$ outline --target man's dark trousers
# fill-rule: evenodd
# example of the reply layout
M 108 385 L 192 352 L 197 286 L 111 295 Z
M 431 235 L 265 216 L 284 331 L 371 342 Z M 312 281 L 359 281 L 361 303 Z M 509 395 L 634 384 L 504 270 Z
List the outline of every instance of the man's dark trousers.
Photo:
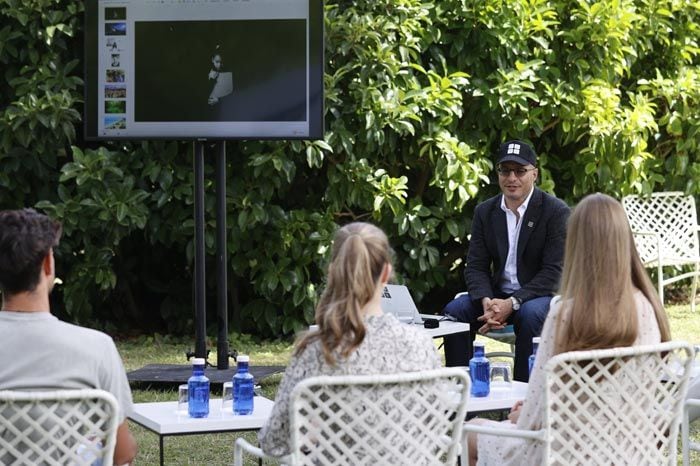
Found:
M 552 297 L 547 296 L 533 299 L 522 303 L 519 310 L 512 313 L 507 322 L 513 324 L 516 336 L 515 347 L 514 379 L 523 382 L 527 382 L 529 378 L 528 359 L 532 351 L 532 338 L 540 335 L 547 315 Z M 446 366 L 467 366 L 473 354 L 472 345 L 477 331 L 484 323 L 476 319 L 483 315 L 483 309 L 480 302 L 473 302 L 469 295 L 465 294 L 448 303 L 444 310 L 444 314 L 450 316 L 456 320 L 470 324 L 470 338 L 465 338 L 463 334 L 449 335 L 444 337 L 444 343 Z M 495 298 L 507 298 L 508 294 L 498 294 Z

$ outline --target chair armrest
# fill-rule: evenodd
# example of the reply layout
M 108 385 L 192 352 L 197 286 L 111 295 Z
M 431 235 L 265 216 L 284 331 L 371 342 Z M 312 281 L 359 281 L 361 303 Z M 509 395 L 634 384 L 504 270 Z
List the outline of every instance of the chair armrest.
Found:
M 496 427 L 489 425 L 481 425 L 465 423 L 463 426 L 463 435 L 471 432 L 490 435 L 510 437 L 522 438 L 540 441 L 545 441 L 545 430 L 543 429 L 535 431 L 529 430 Z
M 242 438 L 238 438 L 234 445 L 234 466 L 243 466 L 242 456 L 244 451 L 249 454 L 257 457 L 261 459 L 267 459 L 280 461 L 283 463 L 289 463 L 289 456 L 279 457 L 270 456 L 263 452 L 261 448 L 253 446 L 249 442 Z
M 469 452 L 469 443 L 467 437 L 470 432 L 481 434 L 509 437 L 524 438 L 544 442 L 546 439 L 544 429 L 537 431 L 526 430 L 496 427 L 491 425 L 485 425 L 471 424 L 467 422 L 463 424 L 462 435 L 462 443 L 461 447 L 463 454 L 462 458 L 467 459 L 470 457 Z M 461 463 L 465 463 L 464 459 Z

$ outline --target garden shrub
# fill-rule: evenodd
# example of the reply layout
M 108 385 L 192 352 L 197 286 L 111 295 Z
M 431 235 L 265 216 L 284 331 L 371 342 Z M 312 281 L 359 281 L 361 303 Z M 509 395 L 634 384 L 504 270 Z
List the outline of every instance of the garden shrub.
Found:
M 700 190 L 700 71 L 698 67 L 699 3 L 674 0 L 442 0 L 433 2 L 413 0 L 326 1 L 325 140 L 272 142 L 234 141 L 228 143 L 227 227 L 230 307 L 234 329 L 269 335 L 289 334 L 310 322 L 322 282 L 329 241 L 337 225 L 353 221 L 373 221 L 387 232 L 396 252 L 397 279 L 407 283 L 423 309 L 438 312 L 453 293 L 462 289 L 462 260 L 474 205 L 499 191 L 493 175 L 492 154 L 502 140 L 517 138 L 531 142 L 539 155 L 540 186 L 572 204 L 589 192 L 602 191 L 618 197 L 630 193 L 679 189 L 697 195 Z M 81 139 L 83 2 L 72 0 L 0 0 L 0 207 L 38 206 L 63 221 L 66 231 L 58 252 L 60 285 L 54 307 L 76 321 L 98 319 L 137 328 L 192 333 L 193 178 L 192 144 L 175 142 L 87 143 Z M 209 314 L 214 317 L 214 211 L 213 160 L 207 159 L 206 187 Z

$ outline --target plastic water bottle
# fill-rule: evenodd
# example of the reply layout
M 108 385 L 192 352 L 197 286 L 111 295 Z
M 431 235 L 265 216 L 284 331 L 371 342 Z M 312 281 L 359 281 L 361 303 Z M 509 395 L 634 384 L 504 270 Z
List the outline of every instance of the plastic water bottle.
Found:
M 209 404 L 210 382 L 208 378 L 204 375 L 205 362 L 205 358 L 193 358 L 193 374 L 188 380 L 188 413 L 190 417 L 197 418 L 207 417 L 209 413 Z
M 485 397 L 489 395 L 490 389 L 490 365 L 489 360 L 485 357 L 484 344 L 483 342 L 475 341 L 473 347 L 473 357 L 469 362 L 471 382 L 471 395 L 475 397 Z
M 541 338 L 539 337 L 534 337 L 532 338 L 532 342 L 533 348 L 532 353 L 529 357 L 528 362 L 529 372 L 529 376 L 531 375 L 534 365 L 538 348 Z
M 249 373 L 249 356 L 240 354 L 237 358 L 237 372 L 233 377 L 233 410 L 235 415 L 248 415 L 253 413 L 254 405 L 254 379 L 253 375 Z

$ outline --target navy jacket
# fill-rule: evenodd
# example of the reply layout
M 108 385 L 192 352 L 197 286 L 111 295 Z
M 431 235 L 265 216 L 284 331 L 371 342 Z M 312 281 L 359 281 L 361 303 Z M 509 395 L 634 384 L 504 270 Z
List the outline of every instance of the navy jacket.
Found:
M 524 302 L 541 296 L 553 296 L 557 290 L 561 276 L 566 232 L 566 225 L 570 209 L 563 201 L 542 191 L 535 187 L 527 209 L 523 217 L 517 248 L 517 274 L 521 289 L 512 294 Z M 475 209 L 465 271 L 465 278 L 468 291 L 472 300 L 479 301 L 484 297 L 497 297 L 502 294 L 499 285 L 504 269 L 508 253 L 508 239 L 506 215 L 500 208 L 502 193 L 481 203 Z

